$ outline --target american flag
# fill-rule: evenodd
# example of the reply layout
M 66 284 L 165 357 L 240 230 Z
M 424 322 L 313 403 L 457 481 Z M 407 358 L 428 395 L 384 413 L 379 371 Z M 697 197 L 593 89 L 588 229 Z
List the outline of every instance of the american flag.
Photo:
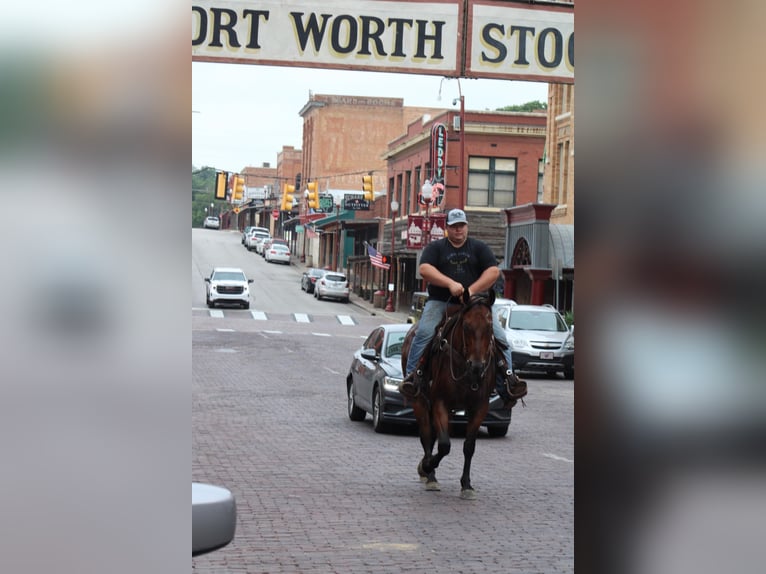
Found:
M 379 252 L 377 252 L 375 248 L 368 244 L 367 247 L 368 253 L 370 257 L 370 260 L 373 266 L 383 269 L 389 269 L 390 265 L 382 262 L 382 258 Z

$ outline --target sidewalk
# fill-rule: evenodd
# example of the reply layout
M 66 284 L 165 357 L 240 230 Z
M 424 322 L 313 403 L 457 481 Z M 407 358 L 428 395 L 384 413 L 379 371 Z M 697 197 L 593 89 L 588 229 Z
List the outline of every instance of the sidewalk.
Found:
M 396 312 L 387 312 L 382 308 L 377 308 L 373 306 L 372 302 L 365 300 L 352 292 L 350 296 L 350 303 L 373 316 L 378 316 L 397 323 L 406 323 L 409 315 L 409 310 L 400 310 Z M 293 258 L 292 265 L 301 275 L 308 267 L 298 258 Z

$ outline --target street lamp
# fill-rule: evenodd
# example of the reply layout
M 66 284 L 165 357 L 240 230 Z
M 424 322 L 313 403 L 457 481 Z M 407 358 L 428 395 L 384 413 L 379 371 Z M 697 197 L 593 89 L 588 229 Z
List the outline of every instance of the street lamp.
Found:
M 341 237 L 340 220 L 340 212 L 341 200 L 336 198 L 336 239 L 336 246 L 335 263 L 334 267 L 335 271 L 340 271 L 340 241 Z
M 395 222 L 396 214 L 399 208 L 399 204 L 396 200 L 392 200 L 390 205 L 392 225 L 391 228 L 391 253 L 389 265 L 389 283 L 390 281 L 388 299 L 384 311 L 389 312 L 394 312 L 393 295 L 395 287 L 394 264 L 395 238 L 394 231 L 395 233 Z
M 304 192 L 304 212 L 306 215 L 306 223 L 304 224 L 303 237 L 303 249 L 301 255 L 300 262 L 305 263 L 306 259 L 307 237 L 308 225 L 309 221 L 308 214 L 308 205 L 309 191 L 307 188 Z

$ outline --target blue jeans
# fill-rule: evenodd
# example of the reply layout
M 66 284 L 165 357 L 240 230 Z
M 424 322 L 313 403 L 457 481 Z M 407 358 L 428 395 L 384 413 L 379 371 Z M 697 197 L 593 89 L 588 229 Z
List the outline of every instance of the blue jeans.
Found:
M 425 304 L 421 317 L 417 324 L 416 331 L 409 352 L 405 376 L 415 370 L 421 357 L 433 338 L 437 326 L 445 314 L 447 303 L 429 299 Z M 497 317 L 493 312 L 493 332 L 495 339 L 502 343 L 504 348 L 502 351 L 509 369 L 512 369 L 512 363 L 510 347 L 504 330 L 499 323 Z M 504 387 L 504 374 L 498 370 L 497 377 L 498 388 L 502 383 Z

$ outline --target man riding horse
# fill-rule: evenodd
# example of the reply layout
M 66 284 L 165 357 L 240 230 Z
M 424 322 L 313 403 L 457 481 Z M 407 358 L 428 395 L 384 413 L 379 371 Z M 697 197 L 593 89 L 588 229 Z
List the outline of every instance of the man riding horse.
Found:
M 406 398 L 413 399 L 426 390 L 427 379 L 425 353 L 435 333 L 436 328 L 444 316 L 450 299 L 459 300 L 467 288 L 470 296 L 492 289 L 500 274 L 494 254 L 486 243 L 468 236 L 467 218 L 463 210 L 453 209 L 448 214 L 446 222 L 448 229 L 447 237 L 430 243 L 423 251 L 419 269 L 421 275 L 428 283 L 429 298 L 423 309 L 408 356 L 405 377 L 398 389 Z M 505 408 L 511 409 L 518 400 L 527 394 L 527 385 L 513 373 L 510 348 L 504 330 L 499 324 L 497 316 L 493 313 L 493 334 L 502 352 L 496 359 L 498 365 L 496 383 L 496 390 L 504 402 Z

